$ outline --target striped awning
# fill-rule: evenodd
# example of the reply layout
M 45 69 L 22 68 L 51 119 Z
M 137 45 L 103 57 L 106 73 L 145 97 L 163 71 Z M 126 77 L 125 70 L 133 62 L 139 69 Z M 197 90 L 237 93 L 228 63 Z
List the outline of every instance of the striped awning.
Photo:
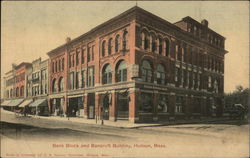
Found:
M 24 99 L 14 99 L 16 100 L 12 100 L 8 105 L 5 106 L 13 106 L 11 107 L 17 106 L 22 103 Z
M 42 104 L 47 100 L 45 99 L 38 99 L 36 100 L 30 104 L 29 103 L 29 107 L 33 107 L 42 106 L 46 106 L 46 104 Z
M 26 100 L 19 105 L 19 107 L 24 107 L 31 103 L 32 101 L 32 99 L 28 99 Z
M 6 106 L 13 100 L 5 100 L 5 101 L 1 103 L 1 106 Z

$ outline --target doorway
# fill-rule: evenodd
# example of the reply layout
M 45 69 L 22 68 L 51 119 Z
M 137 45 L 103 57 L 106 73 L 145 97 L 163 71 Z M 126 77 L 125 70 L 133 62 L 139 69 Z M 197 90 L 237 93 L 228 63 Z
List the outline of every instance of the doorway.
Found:
M 125 92 L 121 93 L 117 93 L 117 103 L 116 101 L 117 105 L 117 120 L 128 120 L 129 118 L 129 103 L 128 92 Z

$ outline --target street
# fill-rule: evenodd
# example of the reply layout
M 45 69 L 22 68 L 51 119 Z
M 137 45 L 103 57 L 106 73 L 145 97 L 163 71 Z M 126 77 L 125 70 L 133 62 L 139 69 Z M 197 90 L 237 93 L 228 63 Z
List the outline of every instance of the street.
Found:
M 222 122 L 215 124 L 192 124 L 150 127 L 124 128 L 87 124 L 67 121 L 53 120 L 39 118 L 18 116 L 2 110 L 1 113 L 1 157 L 249 157 L 249 126 L 246 122 L 232 121 Z

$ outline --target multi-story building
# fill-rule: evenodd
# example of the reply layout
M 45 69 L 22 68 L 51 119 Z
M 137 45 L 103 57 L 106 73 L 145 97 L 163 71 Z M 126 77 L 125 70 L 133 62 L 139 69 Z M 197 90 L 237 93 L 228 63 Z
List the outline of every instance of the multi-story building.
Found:
M 220 115 L 222 111 L 224 76 L 224 56 L 227 52 L 224 48 L 225 38 L 212 30 L 208 26 L 208 21 L 203 19 L 201 23 L 189 17 L 185 17 L 180 21 L 173 24 L 138 7 L 134 7 L 97 27 L 71 41 L 68 37 L 65 44 L 47 53 L 49 56 L 49 84 L 50 82 L 49 94 L 50 112 L 57 115 L 82 116 L 89 118 L 100 118 L 112 120 L 126 119 L 135 122 L 158 121 L 179 118 L 191 118 L 197 116 L 207 116 L 212 115 L 213 111 Z
M 14 108 L 15 107 L 24 101 L 24 100 L 27 96 L 26 91 L 26 77 L 27 71 L 31 65 L 30 63 L 23 62 L 18 65 L 17 66 L 13 64 L 12 66 L 12 70 L 6 73 L 5 82 L 5 88 L 6 86 L 5 93 L 7 94 L 6 99 L 10 98 L 12 100 L 6 104 L 6 102 L 1 104 L 3 106 L 9 107 L 13 107 L 11 110 L 14 110 Z
M 29 100 L 27 105 L 30 104 L 29 107 L 31 107 L 31 112 L 35 114 L 39 114 L 40 115 L 48 113 L 47 95 L 48 95 L 48 59 L 43 61 L 42 61 L 40 57 L 32 62 L 32 67 L 28 70 L 29 72 L 26 77 L 27 79 L 27 100 Z

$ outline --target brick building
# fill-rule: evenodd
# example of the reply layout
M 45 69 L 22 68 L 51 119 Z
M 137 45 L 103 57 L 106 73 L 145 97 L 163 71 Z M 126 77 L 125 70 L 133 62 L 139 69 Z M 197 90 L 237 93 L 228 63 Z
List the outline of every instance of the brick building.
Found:
M 15 107 L 24 101 L 24 100 L 27 96 L 26 89 L 26 77 L 27 71 L 31 65 L 32 64 L 25 62 L 23 62 L 18 65 L 13 64 L 12 66 L 12 70 L 6 73 L 5 76 L 4 81 L 5 79 L 5 100 L 7 100 L 0 105 L 5 106 L 6 106 L 11 109 L 14 110 L 14 106 Z
M 221 115 L 223 106 L 224 72 L 224 56 L 227 52 L 224 48 L 225 38 L 209 28 L 207 20 L 202 20 L 201 23 L 189 17 L 185 17 L 180 21 L 173 24 L 138 7 L 134 7 L 98 26 L 86 33 L 72 40 L 68 37 L 65 44 L 47 53 L 49 57 L 49 102 L 50 112 L 55 115 L 82 116 L 88 118 L 115 120 L 125 119 L 134 122 L 147 122 L 183 118 L 187 119 L 198 116 L 202 116 Z

